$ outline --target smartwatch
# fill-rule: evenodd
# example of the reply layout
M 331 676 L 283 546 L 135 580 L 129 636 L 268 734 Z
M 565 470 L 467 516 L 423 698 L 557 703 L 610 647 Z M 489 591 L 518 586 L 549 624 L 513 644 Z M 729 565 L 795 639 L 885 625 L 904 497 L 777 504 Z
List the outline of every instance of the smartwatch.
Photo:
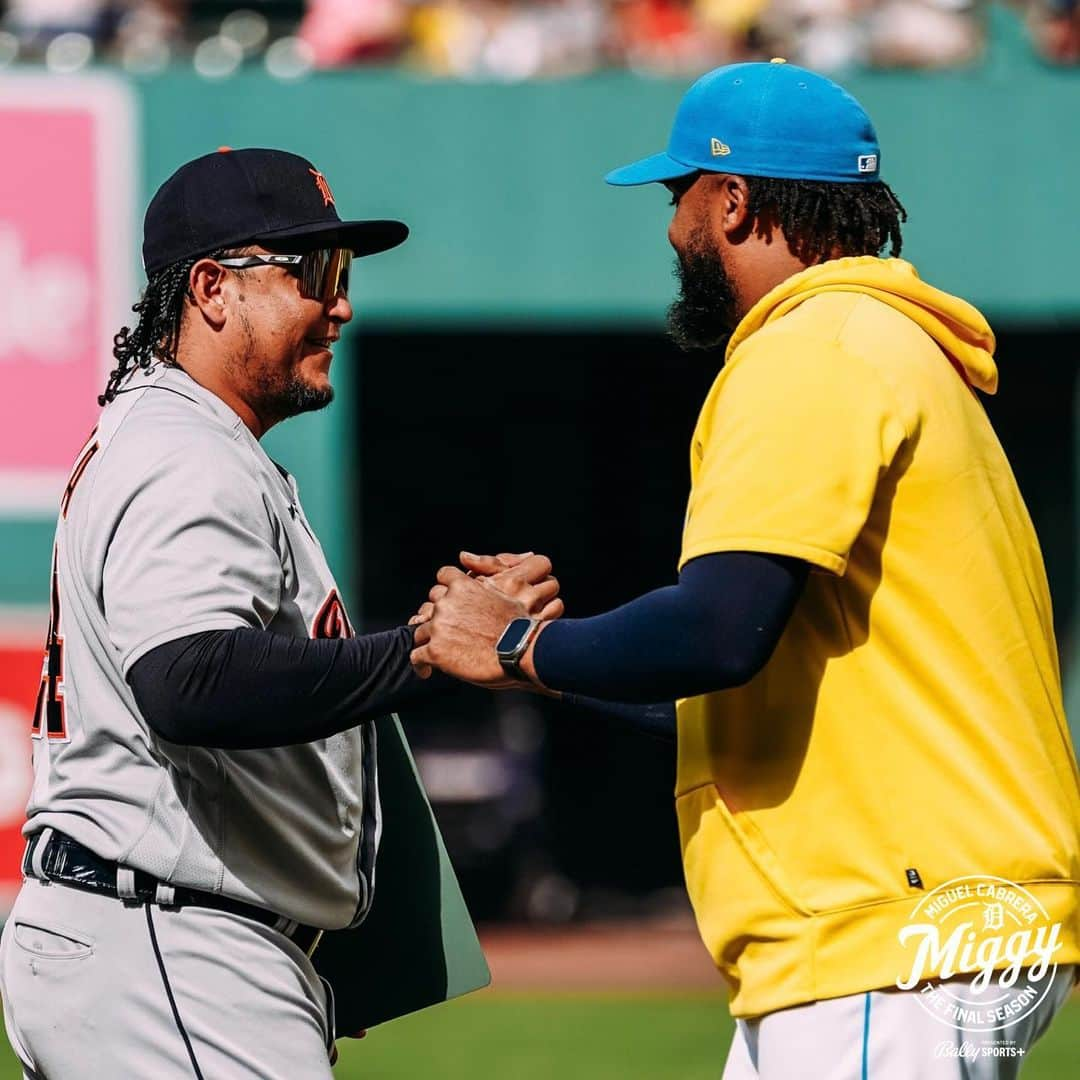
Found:
M 520 662 L 541 623 L 541 619 L 519 617 L 511 620 L 506 627 L 495 646 L 497 657 L 504 672 L 509 676 L 519 681 L 529 682 L 528 676 L 521 670 Z

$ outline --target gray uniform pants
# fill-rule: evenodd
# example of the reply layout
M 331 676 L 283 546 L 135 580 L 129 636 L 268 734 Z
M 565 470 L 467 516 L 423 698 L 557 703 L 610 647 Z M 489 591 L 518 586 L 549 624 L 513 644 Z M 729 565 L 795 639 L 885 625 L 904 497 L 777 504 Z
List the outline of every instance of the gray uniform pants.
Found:
M 118 900 L 57 884 L 27 879 L 5 926 L 0 947 L 0 985 L 8 1036 L 30 1079 L 51 1080 L 85 1077 L 228 1080 L 330 1080 L 328 1049 L 333 1043 L 332 1020 L 328 1019 L 328 993 L 307 957 L 285 936 L 252 920 L 199 906 L 172 910 L 150 905 L 128 907 Z

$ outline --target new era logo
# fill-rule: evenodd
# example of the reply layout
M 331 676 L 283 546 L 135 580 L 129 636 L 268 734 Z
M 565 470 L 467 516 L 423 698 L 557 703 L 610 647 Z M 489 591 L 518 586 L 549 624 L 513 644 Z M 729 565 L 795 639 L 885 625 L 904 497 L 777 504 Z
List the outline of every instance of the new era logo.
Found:
M 877 171 L 878 165 L 878 154 L 869 154 L 867 155 L 860 155 L 857 160 L 859 173 L 872 173 Z
M 728 156 L 731 152 L 731 148 L 726 144 L 715 137 L 711 139 L 711 152 L 712 156 Z

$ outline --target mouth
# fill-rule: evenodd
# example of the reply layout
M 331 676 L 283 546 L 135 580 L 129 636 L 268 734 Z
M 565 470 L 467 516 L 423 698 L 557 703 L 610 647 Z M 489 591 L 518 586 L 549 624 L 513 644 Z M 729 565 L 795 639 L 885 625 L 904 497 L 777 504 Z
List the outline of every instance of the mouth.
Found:
M 309 337 L 305 338 L 306 342 L 319 348 L 330 351 L 339 338 L 336 336 L 328 337 Z

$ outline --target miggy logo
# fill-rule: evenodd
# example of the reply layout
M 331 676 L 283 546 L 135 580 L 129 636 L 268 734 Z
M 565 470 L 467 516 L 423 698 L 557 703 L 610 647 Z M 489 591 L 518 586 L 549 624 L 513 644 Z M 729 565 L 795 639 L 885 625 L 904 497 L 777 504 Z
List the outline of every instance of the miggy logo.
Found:
M 1006 879 L 987 876 L 957 878 L 938 887 L 921 900 L 897 936 L 911 957 L 910 967 L 895 983 L 900 990 L 919 990 L 919 1002 L 940 1022 L 969 1031 L 990 1031 L 1005 1028 L 1028 1015 L 1048 993 L 1057 970 L 1054 954 L 1061 948 L 1061 923 L 1051 921 L 1045 909 L 1031 893 Z

